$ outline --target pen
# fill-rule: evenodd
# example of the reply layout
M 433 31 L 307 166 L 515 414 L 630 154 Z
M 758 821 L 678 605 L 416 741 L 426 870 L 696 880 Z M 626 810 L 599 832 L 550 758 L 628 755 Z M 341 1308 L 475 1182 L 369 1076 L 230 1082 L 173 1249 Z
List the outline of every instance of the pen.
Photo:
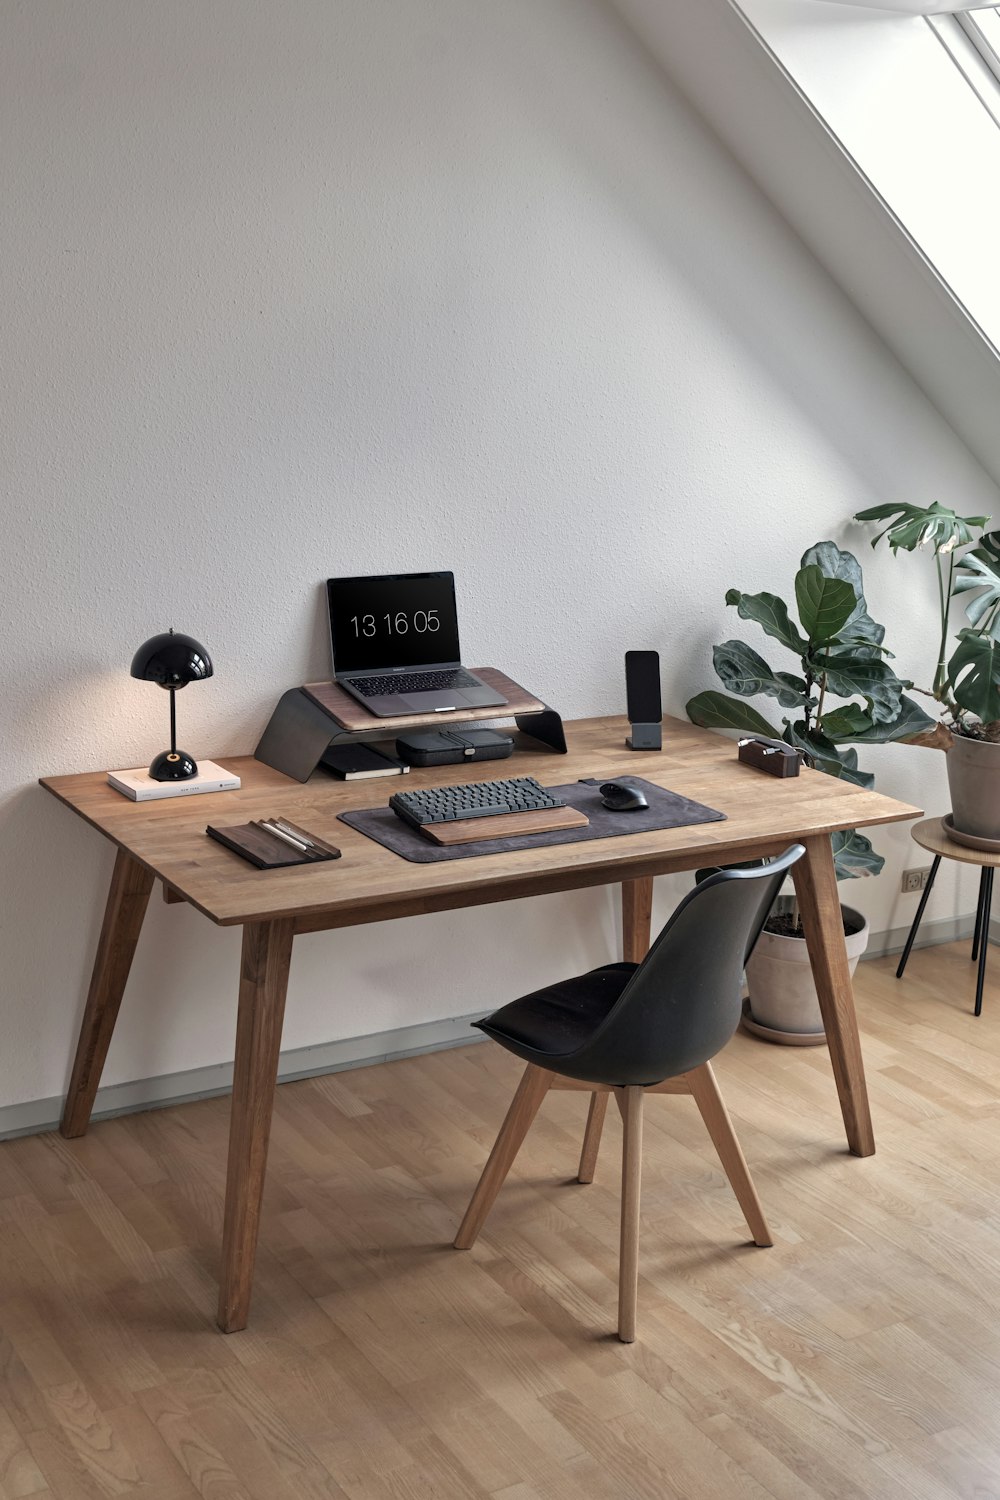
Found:
M 303 841 L 285 832 L 268 821 L 261 820 L 260 826 L 268 832 L 302 853 L 310 853 L 309 848 Z
M 316 841 L 294 826 L 279 818 L 269 820 L 269 825 L 275 832 L 282 832 L 302 843 L 304 847 L 318 850 L 319 846 Z
M 317 836 L 308 832 L 286 819 L 276 818 L 272 820 L 276 828 L 281 829 L 304 843 L 320 857 L 331 859 L 340 858 L 340 850 Z

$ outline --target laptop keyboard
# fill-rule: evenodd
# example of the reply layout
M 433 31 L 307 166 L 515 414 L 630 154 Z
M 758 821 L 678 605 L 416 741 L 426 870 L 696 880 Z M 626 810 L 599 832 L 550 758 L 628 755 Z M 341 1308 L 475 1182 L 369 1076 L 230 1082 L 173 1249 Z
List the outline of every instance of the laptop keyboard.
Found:
M 480 682 L 464 669 L 449 669 L 441 671 L 420 673 L 398 673 L 350 679 L 351 688 L 367 697 L 423 691 L 448 690 L 482 686 Z
M 456 785 L 395 794 L 388 804 L 398 816 L 415 827 L 511 813 L 563 807 L 566 803 L 553 795 L 531 776 L 490 782 Z

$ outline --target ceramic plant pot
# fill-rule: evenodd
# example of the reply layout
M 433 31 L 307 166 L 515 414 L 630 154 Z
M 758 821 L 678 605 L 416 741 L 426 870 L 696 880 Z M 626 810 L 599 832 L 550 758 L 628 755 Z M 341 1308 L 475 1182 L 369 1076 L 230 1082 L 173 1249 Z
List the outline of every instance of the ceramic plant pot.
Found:
M 946 757 L 954 825 L 959 831 L 981 838 L 1000 841 L 1000 744 L 972 739 L 956 735 Z
M 822 1035 L 824 1029 L 805 939 L 770 933 L 765 928 L 746 967 L 751 1017 L 756 1026 L 778 1033 Z M 867 946 L 870 926 L 862 914 L 843 905 L 841 909 L 848 933 L 845 939 L 851 975 Z

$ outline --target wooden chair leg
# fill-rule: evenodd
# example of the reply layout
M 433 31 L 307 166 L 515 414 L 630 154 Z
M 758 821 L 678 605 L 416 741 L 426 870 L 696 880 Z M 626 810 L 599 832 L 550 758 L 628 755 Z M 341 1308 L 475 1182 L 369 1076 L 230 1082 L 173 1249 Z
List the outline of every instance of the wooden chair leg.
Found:
M 552 1073 L 529 1063 L 526 1069 L 453 1243 L 455 1249 L 464 1250 L 472 1247 L 487 1217 L 552 1081 Z
M 638 1247 L 642 1157 L 642 1132 L 644 1089 L 639 1086 L 628 1086 L 617 1095 L 622 1112 L 624 1125 L 620 1235 L 619 1298 L 618 1335 L 623 1343 L 634 1342 L 636 1335 L 636 1314 L 638 1275 Z
M 120 848 L 114 867 L 71 1078 L 59 1131 L 66 1139 L 82 1136 L 87 1129 L 154 880 L 152 873 Z
M 590 1096 L 590 1102 L 586 1128 L 579 1165 L 578 1180 L 581 1184 L 593 1183 L 597 1161 L 610 1094 L 606 1092 L 593 1092 Z
M 224 1333 L 245 1329 L 248 1319 L 287 987 L 294 926 L 289 919 L 244 925 L 223 1236 L 218 1323 Z
M 711 1065 L 707 1063 L 686 1075 L 687 1082 L 720 1158 L 724 1170 L 743 1211 L 755 1243 L 763 1247 L 773 1243 L 762 1208 L 728 1112 L 719 1090 Z

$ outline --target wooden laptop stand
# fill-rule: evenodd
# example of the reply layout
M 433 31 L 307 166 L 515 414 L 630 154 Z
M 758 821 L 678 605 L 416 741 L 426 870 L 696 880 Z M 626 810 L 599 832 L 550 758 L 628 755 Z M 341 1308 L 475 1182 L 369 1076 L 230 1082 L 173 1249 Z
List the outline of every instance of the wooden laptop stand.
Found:
M 253 754 L 257 760 L 304 784 L 309 779 L 329 745 L 347 742 L 395 738 L 401 732 L 421 728 L 439 729 L 472 722 L 513 718 L 521 735 L 565 755 L 567 748 L 561 715 L 494 668 L 475 668 L 475 674 L 507 699 L 506 704 L 378 719 L 335 682 L 313 683 L 283 693 Z

